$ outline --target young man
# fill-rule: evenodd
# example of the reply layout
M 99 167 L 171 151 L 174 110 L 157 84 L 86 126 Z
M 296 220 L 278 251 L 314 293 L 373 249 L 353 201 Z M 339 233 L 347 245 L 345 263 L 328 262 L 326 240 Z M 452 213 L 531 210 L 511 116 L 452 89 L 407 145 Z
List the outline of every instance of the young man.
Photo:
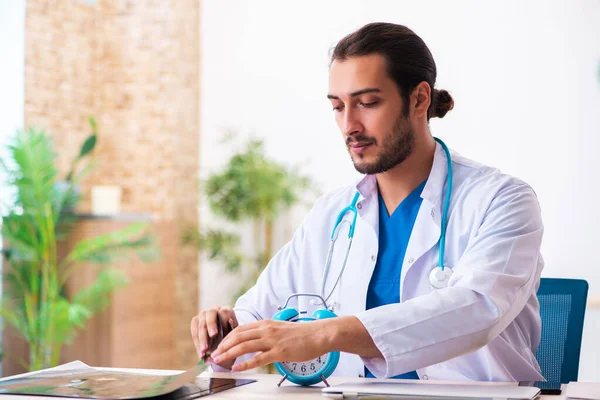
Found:
M 209 339 L 217 334 L 217 320 L 234 328 L 211 355 L 218 367 L 240 371 L 274 362 L 311 360 L 333 350 L 343 352 L 334 375 L 460 380 L 530 381 L 543 379 L 534 355 L 540 340 L 541 323 L 536 295 L 543 261 L 539 252 L 543 230 L 538 203 L 533 190 L 523 182 L 448 151 L 444 144 L 433 139 L 427 122 L 433 117 L 443 117 L 454 105 L 448 92 L 435 89 L 436 67 L 429 49 L 417 35 L 404 26 L 373 22 L 342 39 L 333 50 L 328 94 L 338 126 L 356 169 L 367 175 L 356 185 L 328 193 L 317 202 L 289 243 L 272 259 L 254 287 L 238 300 L 235 308 L 219 307 L 203 310 L 191 321 L 191 332 L 200 358 L 206 355 Z M 322 295 L 339 317 L 300 324 L 270 320 L 280 306 L 294 293 L 312 293 Z M 337 231 L 330 269 L 324 272 L 333 226 L 341 210 L 356 203 L 357 221 L 352 225 L 353 213 L 346 213 Z M 353 225 L 356 229 L 347 259 L 348 231 Z M 310 300 L 297 299 L 302 310 L 311 307 Z

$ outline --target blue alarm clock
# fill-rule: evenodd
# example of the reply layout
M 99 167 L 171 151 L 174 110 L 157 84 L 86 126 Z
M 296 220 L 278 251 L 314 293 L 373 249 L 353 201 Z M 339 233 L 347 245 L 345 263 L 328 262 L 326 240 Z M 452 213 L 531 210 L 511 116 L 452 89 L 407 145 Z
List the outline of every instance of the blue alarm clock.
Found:
M 333 372 L 337 366 L 340 356 L 339 352 L 330 352 L 314 359 L 302 362 L 275 362 L 274 364 L 276 369 L 283 377 L 278 384 L 279 387 L 286 379 L 299 385 L 307 386 L 322 382 L 329 386 L 326 380 Z M 337 315 L 327 308 L 325 300 L 321 296 L 312 294 L 295 294 L 287 298 L 284 307 L 278 307 L 279 311 L 273 316 L 273 320 L 285 321 L 302 323 L 329 318 L 337 317 Z M 316 309 L 310 316 L 304 311 L 299 311 L 294 308 L 287 308 L 290 299 L 301 296 L 316 297 L 322 302 L 323 308 Z

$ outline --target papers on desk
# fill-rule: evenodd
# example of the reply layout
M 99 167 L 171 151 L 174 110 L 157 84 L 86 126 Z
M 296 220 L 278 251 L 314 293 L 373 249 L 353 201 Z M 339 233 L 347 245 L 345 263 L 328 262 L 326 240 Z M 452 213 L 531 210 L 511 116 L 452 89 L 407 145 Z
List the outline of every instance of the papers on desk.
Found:
M 566 396 L 569 399 L 600 400 L 600 383 L 576 382 L 572 382 L 567 385 Z
M 532 400 L 539 395 L 540 389 L 536 387 L 508 386 L 500 385 L 495 386 L 468 384 L 436 384 L 396 382 L 363 382 L 359 383 L 347 383 L 326 388 L 322 390 L 324 395 L 336 398 L 352 398 L 360 397 L 376 398 L 380 397 L 404 399 L 441 399 L 445 400 L 454 399 L 469 399 L 474 400 L 495 399 L 517 399 Z
M 154 397 L 169 394 L 169 399 L 188 398 L 194 398 L 203 396 L 244 384 L 254 382 L 250 380 L 200 378 L 196 378 L 203 371 L 203 366 L 197 365 L 184 372 L 168 375 L 160 375 L 148 373 L 119 371 L 114 369 L 106 370 L 91 367 L 79 361 L 75 361 L 61 366 L 0 380 L 0 394 L 22 394 L 100 399 L 137 399 Z

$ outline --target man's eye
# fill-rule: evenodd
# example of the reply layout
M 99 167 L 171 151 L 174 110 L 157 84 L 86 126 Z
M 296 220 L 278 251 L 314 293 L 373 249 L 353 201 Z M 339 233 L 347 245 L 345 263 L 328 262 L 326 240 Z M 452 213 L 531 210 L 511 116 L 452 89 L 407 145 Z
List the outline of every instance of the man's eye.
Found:
M 333 112 L 334 111 L 338 112 L 342 110 L 343 107 L 341 106 L 334 106 L 333 108 Z
M 372 101 L 374 102 L 364 103 L 360 103 L 361 106 L 368 108 L 372 107 L 378 103 L 378 101 Z

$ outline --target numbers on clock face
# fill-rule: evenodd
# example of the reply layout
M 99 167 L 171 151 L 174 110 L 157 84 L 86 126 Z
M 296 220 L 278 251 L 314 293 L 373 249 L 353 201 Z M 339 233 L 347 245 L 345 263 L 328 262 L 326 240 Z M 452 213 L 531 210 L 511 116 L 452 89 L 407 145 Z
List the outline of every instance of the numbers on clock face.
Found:
M 321 371 L 325 366 L 328 360 L 329 354 L 326 354 L 311 360 L 303 362 L 282 362 L 281 365 L 289 372 L 295 375 L 300 376 L 310 376 L 316 373 Z

